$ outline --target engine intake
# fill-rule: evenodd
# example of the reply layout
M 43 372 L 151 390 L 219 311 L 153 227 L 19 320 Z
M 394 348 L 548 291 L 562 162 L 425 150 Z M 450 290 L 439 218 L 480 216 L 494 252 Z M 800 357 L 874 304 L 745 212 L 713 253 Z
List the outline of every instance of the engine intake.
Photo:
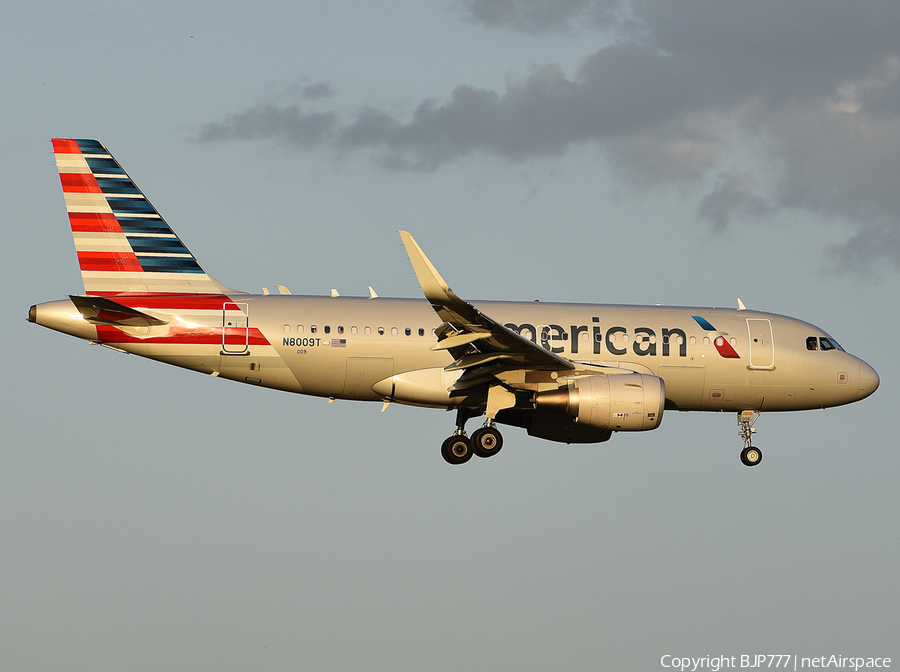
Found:
M 535 409 L 561 413 L 574 418 L 577 423 L 605 430 L 620 431 L 645 431 L 657 428 L 662 421 L 665 399 L 665 383 L 660 377 L 650 375 L 634 373 L 628 374 L 597 375 L 574 379 L 566 385 L 554 390 L 537 393 L 534 398 Z

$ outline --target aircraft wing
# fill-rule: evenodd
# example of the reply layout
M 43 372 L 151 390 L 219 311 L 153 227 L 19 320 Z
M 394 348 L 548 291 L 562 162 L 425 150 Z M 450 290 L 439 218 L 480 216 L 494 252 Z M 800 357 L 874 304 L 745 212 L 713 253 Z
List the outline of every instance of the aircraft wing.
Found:
M 408 232 L 399 231 L 402 239 L 426 298 L 444 323 L 436 332 L 439 341 L 431 350 L 448 350 L 456 359 L 446 370 L 466 370 L 454 388 L 459 389 L 479 384 L 493 377 L 493 372 L 523 369 L 538 369 L 550 371 L 568 371 L 576 368 L 573 362 L 541 347 L 499 323 L 456 295 Z

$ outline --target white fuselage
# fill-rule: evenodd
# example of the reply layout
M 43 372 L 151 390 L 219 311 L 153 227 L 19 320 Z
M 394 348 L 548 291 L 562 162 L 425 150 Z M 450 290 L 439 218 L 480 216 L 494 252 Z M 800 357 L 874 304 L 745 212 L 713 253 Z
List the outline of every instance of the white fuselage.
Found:
M 131 353 L 232 380 L 304 394 L 340 399 L 381 400 L 433 407 L 454 407 L 466 398 L 447 392 L 460 372 L 444 371 L 454 360 L 448 352 L 430 350 L 436 341 L 433 331 L 442 323 L 426 300 L 275 295 L 236 295 L 210 298 L 208 302 L 172 297 L 163 302 L 136 295 L 118 301 L 166 321 L 164 325 L 131 328 L 88 324 L 69 300 L 37 305 L 37 323 Z M 532 341 L 590 370 L 599 367 L 653 374 L 665 380 L 667 406 L 681 410 L 728 411 L 756 410 L 781 411 L 820 408 L 853 402 L 875 391 L 878 376 L 865 362 L 839 349 L 809 349 L 808 338 L 831 338 L 819 328 L 797 319 L 756 311 L 713 308 L 502 302 L 475 302 L 481 310 Z M 515 386 L 538 390 L 555 388 L 560 381 L 530 370 Z

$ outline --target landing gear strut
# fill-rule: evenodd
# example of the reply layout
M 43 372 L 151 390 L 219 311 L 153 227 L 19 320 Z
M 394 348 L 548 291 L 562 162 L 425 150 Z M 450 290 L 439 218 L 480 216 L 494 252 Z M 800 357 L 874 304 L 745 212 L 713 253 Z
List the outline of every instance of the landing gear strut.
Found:
M 746 466 L 750 467 L 758 465 L 762 460 L 762 450 L 751 445 L 752 437 L 756 432 L 753 425 L 760 415 L 759 411 L 748 410 L 738 413 L 738 422 L 740 427 L 739 434 L 744 443 L 744 447 L 740 454 L 741 462 Z
M 467 437 L 465 430 L 465 424 L 467 420 L 480 414 L 480 412 L 460 407 L 457 412 L 457 428 L 453 435 L 447 438 L 443 443 L 441 449 L 441 455 L 448 463 L 456 465 L 465 463 L 471 458 L 473 454 L 483 458 L 491 456 L 499 452 L 503 444 L 502 436 L 492 419 L 488 419 L 484 426 L 473 432 L 471 439 Z

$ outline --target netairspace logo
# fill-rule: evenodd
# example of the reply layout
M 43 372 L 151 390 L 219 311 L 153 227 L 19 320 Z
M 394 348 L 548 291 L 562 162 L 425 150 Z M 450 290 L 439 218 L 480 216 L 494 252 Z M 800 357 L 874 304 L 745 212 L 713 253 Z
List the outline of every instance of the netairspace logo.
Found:
M 885 669 L 891 667 L 891 659 L 884 657 L 848 657 L 835 655 L 816 657 L 801 657 L 794 654 L 763 654 L 732 656 L 677 657 L 667 654 L 660 658 L 660 664 L 663 668 L 679 670 L 683 672 L 703 670 L 714 672 L 725 669 L 790 669 L 795 671 L 801 669 L 840 669 L 857 671 L 863 669 Z

